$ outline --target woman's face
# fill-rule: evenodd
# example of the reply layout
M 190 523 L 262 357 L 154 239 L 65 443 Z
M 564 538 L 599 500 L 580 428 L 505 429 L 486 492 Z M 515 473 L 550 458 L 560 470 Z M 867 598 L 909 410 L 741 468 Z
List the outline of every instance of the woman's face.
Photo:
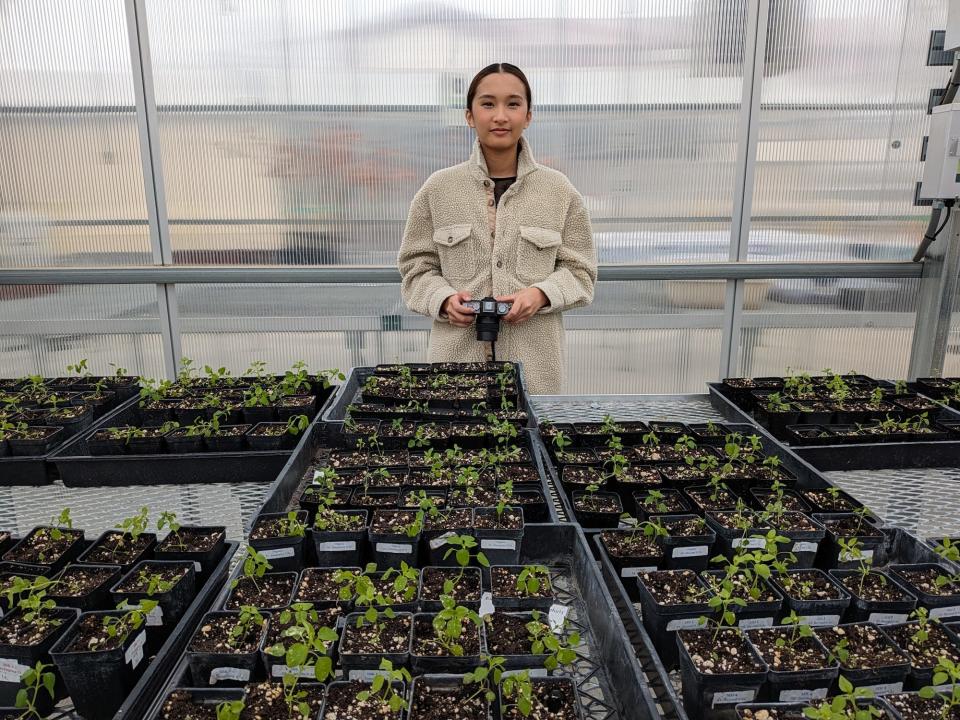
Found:
M 493 149 L 508 149 L 517 144 L 525 128 L 529 126 L 532 116 L 527 104 L 524 85 L 520 79 L 510 73 L 492 73 L 483 78 L 479 84 L 470 110 L 466 110 L 466 120 L 471 127 L 475 128 L 481 145 Z

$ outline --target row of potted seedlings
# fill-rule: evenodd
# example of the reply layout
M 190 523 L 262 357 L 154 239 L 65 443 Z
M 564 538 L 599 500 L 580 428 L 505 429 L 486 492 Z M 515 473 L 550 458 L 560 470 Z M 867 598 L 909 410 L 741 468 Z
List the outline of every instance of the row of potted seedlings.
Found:
M 179 623 L 198 592 L 226 552 L 224 527 L 181 526 L 173 513 L 163 512 L 157 522 L 158 531 L 167 530 L 163 538 L 149 531 L 149 509 L 145 507 L 93 541 L 86 541 L 83 530 L 75 528 L 67 508 L 48 525 L 37 527 L 3 553 L 0 572 L 0 718 L 43 718 L 68 694 L 76 712 L 88 720 L 112 718 Z
M 282 375 L 269 374 L 263 361 L 254 361 L 241 377 L 235 377 L 225 368 L 214 369 L 206 365 L 202 374 L 197 374 L 190 359 L 184 357 L 176 381 L 140 378 L 140 403 L 122 418 L 123 424 L 99 429 L 86 440 L 90 455 L 226 452 L 246 450 L 280 450 L 292 447 L 329 392 L 332 381 L 345 377 L 337 369 L 311 374 L 301 360 Z
M 127 375 L 123 368 L 117 368 L 115 374 L 108 376 L 92 376 L 85 358 L 67 367 L 68 376 L 53 378 L 44 378 L 40 376 L 0 380 L 0 457 L 11 456 L 24 457 L 45 455 L 53 448 L 89 426 L 95 420 L 123 400 L 132 396 L 136 389 L 136 378 Z
M 937 420 L 942 404 L 909 390 L 906 381 L 880 381 L 854 373 L 842 375 L 826 370 L 823 375 L 813 376 L 806 373 L 789 374 L 785 377 L 743 378 L 725 378 L 719 388 L 733 402 L 746 412 L 750 413 L 778 438 L 801 441 L 805 438 L 818 437 L 810 426 L 837 426 L 836 431 L 840 436 L 861 438 L 858 442 L 933 440 L 951 438 L 951 432 L 931 421 Z

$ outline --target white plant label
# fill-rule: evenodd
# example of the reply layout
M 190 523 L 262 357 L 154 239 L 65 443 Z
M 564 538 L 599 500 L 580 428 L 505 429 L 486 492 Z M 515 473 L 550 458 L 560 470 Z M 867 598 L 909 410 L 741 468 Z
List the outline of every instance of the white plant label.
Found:
M 756 690 L 745 690 L 741 691 L 731 691 L 715 693 L 710 707 L 714 708 L 720 705 L 732 705 L 740 703 L 751 702 L 755 699 L 756 694 Z
M 15 659 L 5 658 L 0 658 L 0 682 L 20 683 L 22 675 L 30 669 L 29 667 L 19 664 Z
M 149 627 L 157 627 L 163 625 L 163 609 L 158 605 L 146 615 L 146 625 Z
M 480 547 L 485 550 L 507 550 L 511 551 L 516 550 L 516 540 L 494 539 L 484 539 L 486 540 L 481 540 Z
M 502 677 L 507 677 L 525 672 L 531 677 L 548 677 L 549 673 L 545 668 L 534 668 L 525 671 L 523 670 L 510 670 L 502 672 Z
M 783 690 L 779 696 L 779 702 L 806 702 L 812 700 L 820 700 L 826 698 L 828 688 L 813 689 Z
M 146 639 L 146 632 L 142 631 L 126 650 L 125 655 L 125 662 L 131 665 L 131 668 L 135 669 L 143 659 L 144 656 L 143 651 Z
M 431 549 L 436 550 L 445 545 L 448 538 L 452 537 L 456 535 L 456 533 L 452 531 L 449 531 L 429 541 L 429 545 Z
M 870 690 L 876 695 L 896 694 L 902 692 L 903 688 L 903 682 L 881 684 L 870 686 L 865 686 L 865 689 Z
M 832 627 L 840 624 L 841 615 L 813 615 L 811 616 L 804 616 L 800 619 L 802 624 L 806 624 L 812 627 Z
M 348 679 L 351 681 L 369 683 L 379 674 L 381 674 L 381 671 L 375 670 L 351 670 L 348 675 Z
M 202 572 L 202 564 L 198 561 L 193 561 L 195 572 L 199 573 Z
M 738 548 L 743 546 L 749 549 L 762 549 L 766 547 L 766 542 L 765 538 L 735 538 L 732 542 L 732 548 Z
M 559 633 L 563 631 L 565 621 L 571 607 L 560 604 L 555 604 L 550 607 L 548 615 L 549 622 L 551 629 L 554 633 Z
M 638 577 L 641 573 L 652 572 L 656 570 L 656 566 L 650 566 L 648 567 L 633 567 L 623 568 L 620 573 L 621 577 L 625 578 Z
M 412 544 L 404 544 L 377 542 L 375 548 L 377 552 L 392 554 L 412 554 L 414 547 Z
M 686 630 L 702 628 L 704 626 L 699 617 L 694 618 L 686 618 L 673 620 L 667 623 L 666 630 L 669 631 Z
M 351 552 L 356 550 L 356 541 L 334 541 L 315 544 L 317 552 Z
M 495 610 L 491 592 L 483 592 L 481 598 L 478 614 L 482 616 L 494 614 Z
M 288 674 L 293 674 L 300 678 L 315 678 L 315 666 L 303 666 L 290 668 L 286 665 L 275 665 L 272 666 L 271 673 L 273 677 L 281 678 Z
M 266 559 L 276 559 L 290 557 L 295 557 L 295 548 L 291 546 L 292 547 L 287 547 L 263 550 L 260 554 Z
M 230 667 L 221 667 L 211 670 L 209 684 L 212 685 L 225 680 L 243 682 L 249 681 L 251 673 L 249 669 L 245 669 Z
M 709 550 L 709 546 L 704 545 L 702 546 L 698 546 L 678 547 L 673 549 L 672 556 L 674 558 L 682 558 L 708 556 Z
M 881 625 L 899 624 L 907 622 L 908 616 L 907 614 L 893 613 L 871 613 L 868 619 L 869 622 Z
M 850 562 L 861 559 L 859 558 L 855 558 L 849 551 L 841 551 L 838 556 L 840 561 L 845 562 Z M 865 561 L 872 561 L 874 557 L 874 549 L 869 549 L 865 550 L 861 550 L 860 553 L 861 558 Z
M 946 607 L 942 607 L 931 609 L 929 615 L 931 619 L 940 619 L 946 617 L 955 617 L 960 615 L 960 606 L 950 606 Z
M 738 624 L 738 627 L 743 630 L 747 630 L 761 628 L 768 628 L 773 626 L 773 617 L 765 617 L 763 618 L 752 618 L 740 620 Z
M 809 542 L 801 541 L 795 543 L 792 549 L 793 553 L 805 553 L 809 552 L 816 553 L 820 544 L 816 542 Z

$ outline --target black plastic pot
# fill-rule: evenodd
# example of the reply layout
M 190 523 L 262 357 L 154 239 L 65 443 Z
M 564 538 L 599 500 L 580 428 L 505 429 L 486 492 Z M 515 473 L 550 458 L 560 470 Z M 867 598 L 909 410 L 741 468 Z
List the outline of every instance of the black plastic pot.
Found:
M 418 552 L 420 541 L 421 533 L 411 536 L 404 533 L 380 533 L 368 528 L 368 540 L 372 553 L 372 560 L 381 571 L 390 568 L 400 568 L 402 563 L 415 567 L 419 566 Z
M 160 435 L 149 437 L 136 437 L 130 438 L 127 444 L 127 452 L 134 455 L 145 454 L 159 454 L 164 451 L 165 445 L 164 437 Z
M 791 445 L 804 446 L 808 447 L 833 445 L 838 443 L 838 439 L 830 429 L 829 426 L 806 424 L 808 425 L 789 425 L 785 427 L 785 435 L 784 439 Z
M 770 519 L 779 536 L 787 538 L 789 542 L 779 546 L 779 558 L 785 560 L 786 555 L 792 553 L 796 560 L 788 565 L 792 568 L 799 569 L 813 568 L 819 549 L 820 544 L 825 536 L 825 531 L 821 525 L 808 516 L 804 515 L 816 529 L 811 530 L 791 529 L 786 527 L 787 523 L 782 526 L 777 526 L 775 518 Z M 784 513 L 787 519 L 800 513 Z
M 746 606 L 737 606 L 733 608 L 737 621 L 737 626 L 742 630 L 769 627 L 773 626 L 780 615 L 783 603 L 782 595 L 772 584 L 765 580 L 760 580 L 760 586 L 770 591 L 777 599 L 770 601 L 758 601 L 748 600 Z M 715 578 L 722 578 L 724 574 L 723 570 L 703 571 L 701 576 L 711 576 Z
M 251 449 L 262 451 L 288 449 L 294 446 L 299 438 L 299 435 L 294 435 L 285 431 L 281 434 L 275 435 L 262 433 L 266 426 L 277 425 L 281 427 L 285 427 L 285 423 L 258 423 L 248 432 L 246 438 Z
M 865 559 L 869 559 L 875 567 L 883 565 L 885 561 L 884 552 L 884 534 L 870 522 L 865 522 L 860 531 L 857 535 L 839 535 L 831 528 L 831 521 L 839 520 L 856 516 L 851 513 L 813 513 L 811 518 L 825 527 L 825 539 L 821 542 L 816 562 L 817 566 L 825 570 L 838 569 L 853 569 L 859 566 L 859 560 L 842 558 L 839 539 L 849 540 L 855 537 L 861 546 L 861 553 Z
M 776 670 L 766 657 L 762 655 L 755 642 L 760 631 L 748 631 L 746 635 L 758 657 L 768 665 L 767 682 L 763 693 L 771 702 L 790 702 L 825 699 L 839 673 L 839 661 L 828 661 L 829 652 L 816 637 L 807 638 L 806 641 L 814 644 L 823 654 L 824 668 L 793 671 L 789 670 Z
M 281 604 L 276 606 L 269 606 L 260 604 L 267 601 L 250 602 L 250 604 L 262 611 L 270 611 L 279 610 L 287 606 L 291 603 L 296 592 L 299 574 L 294 571 L 284 571 L 280 572 L 267 572 L 257 581 L 261 586 L 265 580 L 269 582 L 286 578 L 289 582 L 290 589 L 289 594 Z M 222 604 L 222 609 L 229 611 L 239 611 L 239 601 L 234 602 L 233 598 L 236 588 L 231 587 L 224 598 Z M 249 581 L 242 575 L 236 581 L 240 583 L 244 583 Z
M 12 437 L 8 438 L 9 453 L 13 456 L 38 456 L 47 454 L 51 449 L 67 438 L 68 434 L 63 427 L 43 426 L 43 430 L 47 431 L 46 437 L 36 439 Z M 41 426 L 30 426 L 35 429 Z
M 170 453 L 178 454 L 199 453 L 205 450 L 204 438 L 199 435 L 188 436 L 185 429 L 178 428 L 171 431 L 164 436 L 164 440 Z
M 634 515 L 641 522 L 646 520 L 653 515 L 658 515 L 661 517 L 672 514 L 680 515 L 683 514 L 691 514 L 693 510 L 688 499 L 678 489 L 664 488 L 659 491 L 663 493 L 665 501 L 669 496 L 670 503 L 678 503 L 681 507 L 677 510 L 671 510 L 667 513 L 662 513 L 655 509 L 649 511 L 646 505 L 644 505 L 644 501 L 649 495 L 650 490 L 637 491 L 632 494 L 634 508 Z
M 911 655 L 911 667 L 906 680 L 906 689 L 911 690 L 919 690 L 924 687 L 932 685 L 935 665 L 923 666 L 915 664 Z M 909 649 L 899 642 L 895 636 L 894 632 L 899 629 L 903 629 L 912 635 L 919 627 L 917 621 L 900 625 L 888 625 L 881 628 L 882 632 L 907 655 L 910 656 Z M 960 652 L 960 640 L 955 633 L 943 628 L 938 624 L 932 622 L 931 627 L 935 630 L 940 629 L 953 645 L 954 653 Z
M 242 411 L 244 422 L 254 425 L 267 422 L 272 422 L 277 418 L 274 406 L 252 406 L 250 407 L 243 407 Z
M 323 707 L 317 718 L 339 717 L 337 702 L 344 700 L 346 705 L 352 702 L 346 698 L 353 698 L 361 691 L 371 692 L 370 679 L 360 680 L 359 677 L 372 678 L 376 671 L 353 670 L 351 674 L 356 675 L 357 679 L 334 681 L 328 684 Z M 396 693 L 403 698 L 407 698 L 407 691 L 404 683 L 395 683 L 394 688 Z M 397 715 L 398 720 L 405 720 L 404 710 Z M 371 693 L 371 697 L 376 698 L 376 693 Z
M 736 705 L 756 700 L 766 678 L 766 667 L 753 648 L 748 645 L 753 658 L 763 669 L 755 672 L 730 674 L 726 673 L 703 673 L 695 665 L 682 639 L 684 635 L 700 632 L 712 633 L 712 630 L 698 631 L 687 630 L 677 634 L 684 707 L 691 720 L 723 720 L 730 717 Z
M 948 577 L 954 575 L 951 571 L 939 565 L 932 563 L 919 563 L 921 564 L 903 565 L 898 564 L 890 565 L 887 569 L 887 575 L 899 586 L 909 593 L 917 598 L 918 604 L 928 609 L 930 618 L 944 621 L 948 621 L 960 619 L 960 594 L 949 594 L 943 595 L 926 592 L 913 583 L 904 575 L 904 571 L 915 570 L 931 570 Z
M 615 493 L 597 492 L 593 494 L 597 498 L 610 498 L 615 500 L 618 509 L 613 511 L 591 511 L 577 508 L 577 501 L 588 493 L 572 493 L 572 503 L 574 514 L 578 523 L 585 528 L 614 528 L 618 526 L 620 516 L 623 510 L 619 495 Z
M 66 564 L 74 560 L 85 547 L 84 535 L 82 531 L 60 528 L 63 533 L 74 535 L 74 540 L 60 555 L 54 558 L 47 558 L 48 563 L 35 563 L 37 565 L 45 568 L 44 574 L 49 576 L 58 572 L 64 568 Z M 50 529 L 50 526 L 37 526 L 3 555 L 3 560 L 17 563 L 22 562 L 16 557 L 23 547 L 29 547 L 30 541 L 34 534 L 41 530 Z
M 678 667 L 679 657 L 676 633 L 680 630 L 698 629 L 702 627 L 701 618 L 709 617 L 713 614 L 706 602 L 690 603 L 678 605 L 665 605 L 659 604 L 644 583 L 644 575 L 636 579 L 635 585 L 641 606 L 641 613 L 643 625 L 650 637 L 664 666 L 669 670 Z M 705 589 L 706 585 L 693 570 L 684 571 L 665 571 L 670 573 L 683 572 L 693 573 L 692 580 Z M 632 583 L 624 582 L 625 588 Z
M 653 545 L 654 552 L 646 555 L 620 555 L 613 553 L 606 540 L 617 535 L 624 535 L 629 536 L 635 532 L 639 533 L 639 537 L 646 539 L 642 532 L 629 529 L 604 530 L 598 534 L 604 550 L 632 601 L 639 601 L 639 596 L 636 584 L 631 579 L 645 572 L 651 572 L 662 568 L 665 564 L 663 549 L 657 544 Z
M 836 626 L 843 620 L 851 601 L 851 596 L 839 583 L 836 579 L 819 569 L 795 569 L 788 572 L 791 576 L 795 576 L 801 579 L 805 576 L 816 576 L 830 583 L 840 595 L 838 599 L 806 600 L 792 597 L 784 587 L 779 577 L 775 575 L 771 577 L 770 582 L 784 598 L 782 613 L 785 617 L 793 611 L 802 618 L 804 622 L 812 627 Z
M 246 432 L 253 426 L 247 425 L 235 425 L 231 426 L 222 426 L 221 429 L 224 430 L 235 428 L 242 428 L 242 433 L 233 435 L 215 434 L 206 439 L 206 443 L 209 450 L 213 452 L 231 452 L 243 450 L 246 442 L 245 437 Z
M 667 569 L 688 569 L 696 571 L 706 570 L 713 555 L 712 550 L 716 540 L 716 533 L 705 525 L 702 534 L 694 536 L 683 536 L 669 535 L 660 539 L 664 552 Z M 668 525 L 672 522 L 701 519 L 699 515 L 691 515 L 650 516 Z
M 147 652 L 153 656 L 183 616 L 196 595 L 196 583 L 193 562 L 174 562 L 149 560 L 138 563 L 117 583 L 111 589 L 111 595 L 116 605 L 125 601 L 133 606 L 143 600 L 153 600 L 159 604 L 146 618 L 147 640 Z M 184 568 L 188 571 L 179 579 L 171 589 L 165 592 L 149 595 L 145 592 L 132 592 L 119 590 L 127 581 L 136 579 L 141 570 L 148 570 L 152 567 L 169 567 Z
M 478 642 L 478 653 L 474 655 L 455 656 L 451 655 L 415 655 L 415 648 L 418 635 L 418 623 L 422 631 L 426 626 L 428 633 L 432 633 L 431 623 L 435 615 L 426 613 L 418 613 L 413 615 L 413 630 L 410 637 L 409 659 L 411 670 L 413 675 L 444 672 L 457 674 L 469 672 L 481 664 L 480 659 L 485 649 L 483 627 L 475 625 L 469 621 L 464 622 L 464 633 L 476 631 Z
M 845 623 L 870 622 L 880 625 L 905 623 L 917 604 L 917 598 L 894 583 L 887 574 L 878 570 L 872 571 L 887 578 L 887 582 L 889 586 L 898 588 L 903 594 L 903 599 L 899 600 L 878 602 L 867 600 L 857 595 L 856 591 L 852 588 L 843 585 L 851 595 L 851 601 L 844 619 Z M 828 573 L 838 580 L 842 578 L 855 577 L 859 574 L 857 570 L 833 570 Z
M 92 436 L 87 439 L 87 448 L 90 455 L 120 455 L 125 453 L 127 449 L 127 444 L 124 438 L 113 438 L 109 437 L 109 430 L 96 431 Z
M 524 533 L 523 527 L 517 529 L 496 528 L 492 529 L 475 527 L 474 532 L 475 536 L 479 543 L 479 550 L 483 552 L 491 565 L 514 565 L 519 563 L 521 545 Z M 496 508 L 478 508 L 474 510 L 475 520 L 484 516 L 491 516 L 496 517 Z M 504 513 L 511 509 L 522 517 L 522 513 L 517 506 L 505 508 Z
M 148 720 L 165 720 L 168 716 L 165 711 L 168 703 L 180 698 L 191 704 L 196 705 L 198 712 L 215 704 L 243 699 L 246 690 L 238 689 L 177 688 L 167 692 L 157 705 L 156 710 L 149 716 Z
M 910 657 L 904 653 L 877 628 L 881 639 L 892 647 L 902 656 L 902 662 L 894 665 L 876 668 L 859 669 L 846 667 L 841 663 L 840 670 L 840 675 L 847 678 L 855 688 L 866 688 L 878 695 L 898 693 L 902 691 L 904 683 L 910 669 Z M 827 640 L 820 638 L 825 647 L 830 648 Z M 838 626 L 842 628 L 849 627 L 848 623 L 847 625 Z
M 51 665 L 50 650 L 69 628 L 80 612 L 73 608 L 58 608 L 52 611 L 53 615 L 62 620 L 62 624 L 54 629 L 36 645 L 22 646 L 0 643 L 0 656 L 4 661 L 0 670 L 0 706 L 15 706 L 17 693 L 23 687 L 20 678 L 29 669 L 34 667 L 38 661 Z M 55 679 L 54 702 L 66 696 L 66 689 L 59 672 L 54 669 Z M 18 609 L 0 619 L 0 625 L 9 622 L 21 614 Z
M 274 571 L 299 571 L 303 566 L 303 555 L 305 540 L 305 536 L 287 536 L 285 537 L 272 537 L 259 539 L 249 538 L 249 545 L 264 556 L 272 566 Z M 279 513 L 262 513 L 253 528 L 265 523 L 280 518 L 286 518 L 288 513 L 283 512 Z M 307 511 L 298 511 L 297 520 L 303 524 L 307 523 Z
M 410 643 L 409 636 L 403 651 L 390 653 L 344 653 L 344 644 L 350 633 L 356 626 L 359 619 L 362 624 L 366 624 L 362 613 L 354 613 L 347 616 L 345 624 L 338 647 L 340 664 L 345 676 L 350 677 L 353 671 L 378 670 L 383 659 L 390 660 L 395 668 L 407 665 L 409 658 L 409 651 Z M 409 632 L 412 636 L 413 626 L 413 613 L 396 613 L 397 618 L 405 617 L 409 619 L 410 625 Z
M 146 629 L 142 627 L 131 632 L 120 648 L 104 651 L 70 650 L 69 646 L 85 617 L 95 617 L 99 623 L 105 617 L 119 614 L 115 611 L 96 611 L 82 614 L 52 649 L 50 655 L 60 672 L 76 711 L 87 720 L 111 720 L 146 667 Z
M 728 558 L 732 558 L 738 548 L 744 545 L 749 549 L 765 548 L 766 544 L 765 537 L 770 528 L 764 527 L 751 527 L 747 531 L 737 528 L 729 528 L 718 520 L 717 511 L 707 511 L 704 515 L 705 522 L 716 534 L 715 553 L 723 555 Z M 728 511 L 719 511 L 725 513 Z
M 191 650 L 189 645 L 185 653 L 193 685 L 197 687 L 242 687 L 249 682 L 263 679 L 264 673 L 261 663 L 260 651 L 263 647 L 268 629 L 269 614 L 265 614 L 265 620 L 259 645 L 254 651 L 247 653 L 210 653 Z M 206 614 L 200 624 L 201 628 L 209 619 L 226 616 L 236 618 L 239 614 L 234 612 L 214 611 Z
M 193 561 L 197 587 L 201 587 L 205 584 L 209 574 L 218 563 L 226 549 L 226 526 L 187 526 L 180 527 L 179 534 L 188 536 L 192 534 L 212 535 L 219 532 L 219 538 L 206 550 L 199 551 L 181 550 L 176 549 L 177 545 L 172 545 L 173 539 L 169 534 L 154 547 L 154 559 L 168 561 Z
M 110 564 L 120 567 L 125 572 L 142 560 L 153 558 L 153 550 L 157 541 L 156 535 L 152 533 L 143 533 L 140 537 L 149 539 L 149 541 L 135 557 L 122 558 L 123 562 L 113 562 L 102 559 L 88 560 L 93 554 L 100 550 L 109 537 L 123 534 L 117 530 L 108 530 L 103 533 L 87 548 L 78 556 L 77 562 L 82 563 Z M 124 535 L 128 540 L 129 536 Z M 122 560 L 118 556 L 117 560 Z
M 114 586 L 121 576 L 121 568 L 110 565 L 88 565 L 80 566 L 72 565 L 65 568 L 64 573 L 70 572 L 72 567 L 92 569 L 101 569 L 106 571 L 103 581 L 96 587 L 83 596 L 66 596 L 57 593 L 56 585 L 48 595 L 56 602 L 57 606 L 75 608 L 82 611 L 90 611 L 110 607 L 110 588 Z
M 354 510 L 352 511 L 340 511 L 343 515 L 363 517 L 363 525 L 359 530 L 343 531 L 322 531 L 312 527 L 309 531 L 317 567 L 359 566 L 366 549 L 368 513 L 364 510 Z
M 506 610 L 534 610 L 547 611 L 556 602 L 556 598 L 551 579 L 551 595 L 544 597 L 508 596 L 491 595 L 496 608 Z M 493 566 L 483 571 L 483 583 L 486 588 L 491 588 L 491 573 L 498 567 L 505 567 L 517 574 L 523 570 L 523 566 Z
M 429 568 L 424 568 L 420 576 L 417 597 L 418 604 L 422 612 L 435 613 L 442 610 L 442 602 L 438 598 L 428 599 L 424 597 L 424 574 L 429 570 L 448 571 L 452 574 L 461 572 L 460 566 L 446 565 L 433 565 Z M 465 576 L 474 575 L 477 581 L 477 586 L 483 595 L 483 581 L 481 569 L 476 567 L 464 567 L 463 571 Z M 480 604 L 480 595 L 475 599 L 465 599 L 454 594 L 457 604 L 477 610 Z

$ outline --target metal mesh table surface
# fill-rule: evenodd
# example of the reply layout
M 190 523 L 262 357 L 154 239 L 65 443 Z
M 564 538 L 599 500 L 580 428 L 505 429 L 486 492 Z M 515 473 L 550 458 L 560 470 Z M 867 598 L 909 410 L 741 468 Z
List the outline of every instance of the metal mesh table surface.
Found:
M 709 395 L 604 395 L 582 396 L 531 396 L 531 404 L 538 421 L 547 418 L 555 422 L 600 422 L 606 414 L 623 421 L 640 420 L 669 420 L 688 423 L 725 422 L 724 418 L 710 403 Z

